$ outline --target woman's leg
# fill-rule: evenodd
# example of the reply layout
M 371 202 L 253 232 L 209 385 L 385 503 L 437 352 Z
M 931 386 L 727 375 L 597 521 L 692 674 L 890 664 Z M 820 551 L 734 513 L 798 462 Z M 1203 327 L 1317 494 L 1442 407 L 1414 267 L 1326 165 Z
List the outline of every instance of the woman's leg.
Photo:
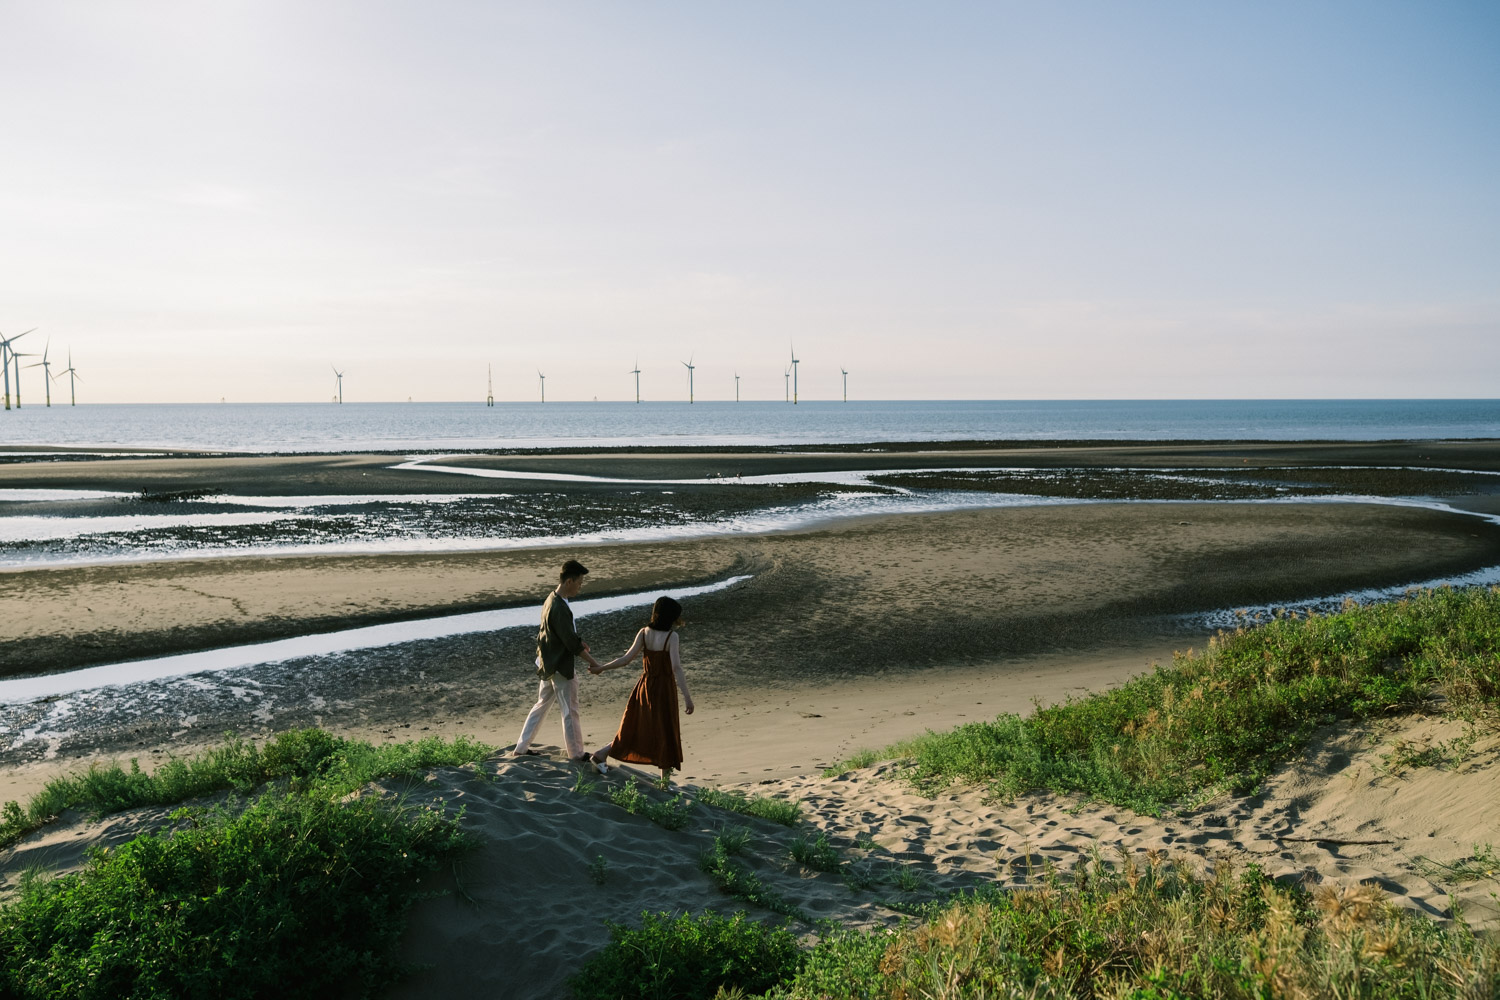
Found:
M 592 758 L 595 763 L 602 763 L 607 759 L 612 749 L 612 742 L 601 747 L 592 754 Z

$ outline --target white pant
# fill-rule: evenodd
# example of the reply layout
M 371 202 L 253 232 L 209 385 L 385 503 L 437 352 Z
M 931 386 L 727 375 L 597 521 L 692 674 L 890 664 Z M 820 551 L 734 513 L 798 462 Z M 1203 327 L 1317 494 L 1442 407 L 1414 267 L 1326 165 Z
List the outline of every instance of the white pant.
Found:
M 557 700 L 561 712 L 565 745 L 570 758 L 577 758 L 585 753 L 581 731 L 581 724 L 578 712 L 577 677 L 564 678 L 557 673 L 540 681 L 537 700 L 527 717 L 515 748 L 515 753 L 524 753 L 529 747 L 552 702 Z

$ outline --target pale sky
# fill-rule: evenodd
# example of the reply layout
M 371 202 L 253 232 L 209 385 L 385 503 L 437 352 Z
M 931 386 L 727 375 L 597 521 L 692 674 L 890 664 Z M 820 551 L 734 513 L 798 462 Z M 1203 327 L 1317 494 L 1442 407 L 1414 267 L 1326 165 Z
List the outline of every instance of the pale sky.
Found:
M 796 343 L 804 397 L 836 398 L 845 366 L 853 398 L 1496 397 L 1500 377 L 1500 3 L 1162 3 L 596 2 L 0 2 L 0 18 L 0 333 L 39 327 L 24 347 L 73 353 L 88 402 L 322 400 L 333 393 L 332 363 L 347 370 L 346 400 L 481 399 L 490 362 L 499 399 L 535 399 L 537 368 L 547 372 L 548 399 L 631 398 L 637 358 L 647 399 L 685 398 L 690 355 L 699 399 L 732 398 L 736 369 L 746 398 L 781 398 L 789 345 Z

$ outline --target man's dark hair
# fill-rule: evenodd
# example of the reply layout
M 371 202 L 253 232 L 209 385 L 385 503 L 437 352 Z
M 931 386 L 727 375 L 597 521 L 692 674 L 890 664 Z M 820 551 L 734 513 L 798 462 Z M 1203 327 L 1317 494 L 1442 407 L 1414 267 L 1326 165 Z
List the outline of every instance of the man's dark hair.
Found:
M 589 570 L 576 560 L 569 559 L 562 566 L 559 576 L 559 581 L 564 582 L 576 578 L 580 578 L 589 573 Z

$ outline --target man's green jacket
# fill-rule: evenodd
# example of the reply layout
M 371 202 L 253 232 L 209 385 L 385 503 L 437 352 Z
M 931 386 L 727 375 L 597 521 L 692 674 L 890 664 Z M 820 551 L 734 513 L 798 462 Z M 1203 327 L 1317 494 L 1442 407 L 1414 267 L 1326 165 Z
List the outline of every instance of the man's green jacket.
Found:
M 583 652 L 583 642 L 574 625 L 574 616 L 567 602 L 554 591 L 547 596 L 542 609 L 541 624 L 537 639 L 538 676 L 545 678 L 557 674 L 568 679 L 574 678 L 575 657 Z

